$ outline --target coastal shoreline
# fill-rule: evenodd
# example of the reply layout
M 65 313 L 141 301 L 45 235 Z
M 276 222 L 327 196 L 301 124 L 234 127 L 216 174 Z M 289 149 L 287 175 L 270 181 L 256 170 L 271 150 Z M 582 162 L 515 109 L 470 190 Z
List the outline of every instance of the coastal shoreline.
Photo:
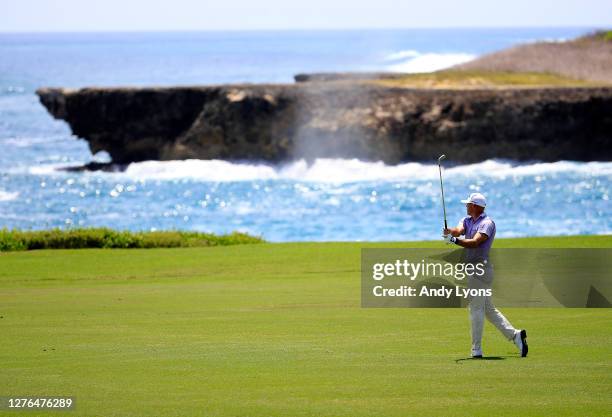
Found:
M 47 88 L 38 90 L 41 101 L 53 116 L 67 121 L 75 135 L 88 141 L 92 153 L 107 151 L 116 165 L 146 160 L 212 159 L 265 161 L 274 163 L 297 159 L 336 158 L 354 158 L 391 164 L 435 159 L 441 151 L 448 154 L 449 160 L 459 163 L 472 163 L 495 158 L 550 161 L 566 160 L 589 161 L 610 161 L 612 155 L 612 87 L 581 87 L 456 89 L 404 88 L 359 82 L 309 82 L 290 85 L 242 85 L 160 88 L 89 88 L 70 90 Z
M 120 88 L 104 87 L 74 89 L 42 88 L 36 90 L 41 102 L 53 117 L 67 121 L 73 134 L 88 141 L 91 152 L 106 151 L 111 156 L 113 165 L 94 163 L 77 169 L 114 169 L 133 162 L 154 160 L 212 159 L 258 161 L 277 163 L 300 159 L 333 158 L 355 158 L 366 161 L 382 161 L 389 164 L 436 159 L 442 151 L 454 163 L 473 163 L 496 158 L 550 162 L 562 160 L 587 161 L 611 161 L 612 155 L 612 62 L 608 62 L 612 46 L 608 32 L 597 32 L 571 41 L 528 43 L 483 56 L 450 69 L 430 73 L 410 74 L 381 72 L 296 74 L 294 84 L 234 84 L 205 86 Z

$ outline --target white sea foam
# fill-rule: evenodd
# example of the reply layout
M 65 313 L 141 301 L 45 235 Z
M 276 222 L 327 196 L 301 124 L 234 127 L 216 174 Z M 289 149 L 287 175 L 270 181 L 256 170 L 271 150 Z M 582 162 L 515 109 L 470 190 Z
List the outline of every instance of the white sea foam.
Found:
M 449 173 L 464 175 L 478 174 L 495 177 L 515 176 L 528 176 L 567 173 L 574 173 L 590 175 L 591 174 L 603 176 L 608 176 L 612 175 L 612 162 L 585 162 L 563 161 L 544 163 L 517 164 L 516 162 L 512 162 L 495 160 L 488 160 L 483 162 L 474 164 L 457 166 L 449 169 Z
M 0 190 L 0 202 L 5 201 L 11 201 L 17 199 L 17 198 L 19 195 L 19 193 L 17 192 L 9 192 L 2 190 Z
M 422 54 L 415 50 L 403 50 L 401 51 L 395 52 L 388 54 L 385 58 L 385 60 L 390 61 L 394 61 L 407 58 L 413 58 L 418 56 Z
M 386 57 L 386 61 L 400 61 L 388 65 L 386 69 L 393 72 L 414 73 L 431 72 L 447 68 L 473 60 L 477 55 L 465 53 L 420 53 L 414 50 L 406 50 L 392 53 Z
M 414 177 L 422 170 L 424 165 L 419 163 L 410 163 L 392 166 L 379 162 L 367 162 L 354 159 L 326 159 L 322 158 L 309 163 L 304 160 L 300 160 L 276 166 L 264 164 L 236 163 L 219 160 L 154 161 L 150 161 L 130 164 L 123 174 L 132 177 L 142 179 L 172 179 L 189 178 L 210 181 L 284 180 L 293 180 L 311 182 L 353 182 L 377 180 L 390 180 Z
M 46 144 L 54 142 L 65 141 L 65 138 L 61 137 L 52 136 L 48 137 L 18 137 L 0 138 L 0 143 L 3 145 L 7 145 L 17 147 L 29 147 L 35 145 Z
M 186 160 L 182 161 L 148 161 L 130 164 L 124 173 L 130 177 L 141 178 L 169 179 L 190 178 L 201 179 L 211 181 L 241 181 L 257 179 L 261 180 L 278 178 L 278 172 L 271 166 L 263 164 L 239 163 L 234 163 L 222 160 Z
M 434 163 L 425 163 L 411 162 L 395 165 L 388 165 L 382 162 L 371 162 L 354 159 L 336 159 L 320 158 L 310 162 L 299 160 L 276 165 L 251 162 L 233 162 L 221 160 L 194 160 L 148 161 L 131 163 L 124 172 L 85 172 L 84 175 L 129 177 L 135 179 L 175 180 L 180 179 L 191 179 L 203 181 L 222 182 L 264 180 L 289 180 L 309 182 L 321 182 L 342 183 L 372 181 L 388 181 L 418 179 L 429 180 L 438 178 L 438 166 Z M 456 165 L 446 162 L 444 173 L 448 176 L 485 177 L 493 178 L 539 176 L 568 173 L 612 177 L 612 162 L 578 162 L 570 161 L 522 163 L 505 160 L 488 160 L 482 162 L 464 165 Z M 11 169 L 10 173 L 28 173 L 34 175 L 75 175 L 60 170 L 69 166 L 65 163 L 39 165 Z
M 30 166 L 22 165 L 14 167 L 8 170 L 9 173 L 14 174 L 21 174 L 44 175 L 50 175 L 59 174 L 63 173 L 62 169 L 73 167 L 75 166 L 74 163 L 50 163 L 48 164 L 43 164 Z
M 184 178 L 218 182 L 261 180 L 290 180 L 310 182 L 327 182 L 340 183 L 370 181 L 422 179 L 427 180 L 436 179 L 438 175 L 438 165 L 413 162 L 396 165 L 387 165 L 382 162 L 367 162 L 355 159 L 322 159 L 307 163 L 304 159 L 276 166 L 260 163 L 241 163 L 218 160 L 151 161 L 130 164 L 125 172 L 105 175 L 123 175 L 138 179 L 179 179 Z M 498 160 L 489 160 L 475 164 L 451 166 L 445 169 L 445 175 L 449 176 L 508 177 L 529 176 L 566 173 L 575 173 L 587 175 L 612 176 L 612 162 L 580 162 L 562 161 L 550 163 L 538 163 L 520 164 L 513 162 Z

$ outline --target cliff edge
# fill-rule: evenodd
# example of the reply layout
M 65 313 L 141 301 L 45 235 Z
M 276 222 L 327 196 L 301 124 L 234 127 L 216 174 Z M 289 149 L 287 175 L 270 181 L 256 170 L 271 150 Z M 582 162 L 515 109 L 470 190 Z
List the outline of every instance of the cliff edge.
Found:
M 54 117 L 68 122 L 74 134 L 88 141 L 92 152 L 106 150 L 117 164 L 153 159 L 163 160 L 196 158 L 201 159 L 258 160 L 276 162 L 298 158 L 337 157 L 384 161 L 391 164 L 413 160 L 431 160 L 444 152 L 455 162 L 474 162 L 492 158 L 506 158 L 518 160 L 612 160 L 612 87 L 435 89 L 401 88 L 364 82 L 336 82 L 332 81 L 274 85 L 230 85 L 163 88 L 85 88 L 77 90 L 43 88 L 36 91 L 42 103 Z

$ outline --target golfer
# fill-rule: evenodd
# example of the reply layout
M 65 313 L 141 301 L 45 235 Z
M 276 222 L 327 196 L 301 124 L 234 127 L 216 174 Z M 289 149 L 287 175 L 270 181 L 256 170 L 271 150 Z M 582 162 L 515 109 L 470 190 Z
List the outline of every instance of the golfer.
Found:
M 487 265 L 482 276 L 473 275 L 468 277 L 468 288 L 487 289 L 492 287 L 493 273 L 492 266 L 488 262 L 489 251 L 495 238 L 496 228 L 494 221 L 485 213 L 486 201 L 484 196 L 479 193 L 472 193 L 467 200 L 460 201 L 466 204 L 467 214 L 455 228 L 447 228 L 443 230 L 443 237 L 448 244 L 453 243 L 465 248 L 467 262 L 483 262 Z M 500 311 L 496 309 L 490 296 L 475 296 L 470 298 L 469 306 L 471 326 L 472 346 L 471 354 L 473 358 L 482 358 L 482 338 L 485 316 L 509 341 L 513 341 L 518 348 L 522 357 L 526 357 L 528 352 L 527 338 L 526 330 L 516 330 Z

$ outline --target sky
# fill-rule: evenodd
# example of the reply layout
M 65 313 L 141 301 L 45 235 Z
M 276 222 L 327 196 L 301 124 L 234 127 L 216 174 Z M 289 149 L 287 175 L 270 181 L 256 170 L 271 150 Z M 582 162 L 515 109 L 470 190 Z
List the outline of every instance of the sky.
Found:
M 612 0 L 515 0 L 509 1 L 481 0 L 438 0 L 432 1 L 368 0 L 305 0 L 301 1 L 283 0 L 97 0 L 0 0 L 0 32 L 143 31 L 245 30 L 316 29 L 483 27 L 548 27 L 553 26 L 612 27 Z

